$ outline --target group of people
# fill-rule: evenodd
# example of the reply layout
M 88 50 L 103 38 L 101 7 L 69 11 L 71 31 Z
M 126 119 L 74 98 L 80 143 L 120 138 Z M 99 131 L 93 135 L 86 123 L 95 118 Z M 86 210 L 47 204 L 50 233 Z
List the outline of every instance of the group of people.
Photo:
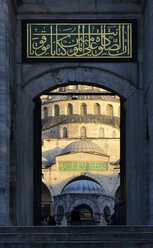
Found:
M 121 223 L 120 216 L 121 218 L 121 208 L 125 203 L 125 201 L 116 201 L 114 207 L 114 212 L 111 216 L 110 221 L 108 224 L 111 225 L 120 225 Z
M 118 225 L 122 224 L 120 222 L 121 208 L 125 202 L 126 201 L 119 202 L 121 201 L 117 201 L 114 206 L 114 212 L 110 217 L 108 222 L 107 220 L 107 224 L 110 225 Z M 81 225 L 81 218 L 83 215 L 83 214 L 79 209 L 77 206 L 75 207 L 74 207 L 70 214 L 70 225 Z M 55 220 L 53 216 L 44 216 L 46 217 L 42 217 L 41 224 L 44 225 L 56 225 L 56 224 Z
M 120 225 L 121 223 L 120 216 L 121 218 L 121 209 L 122 207 L 125 203 L 125 201 L 116 201 L 114 207 L 114 211 L 112 215 L 110 217 L 108 222 L 106 223 L 109 225 Z M 73 225 L 80 225 L 81 223 L 81 218 L 83 214 L 81 212 L 78 207 L 74 207 L 74 208 L 71 212 L 71 220 L 70 224 Z
M 73 225 L 81 225 L 81 217 L 84 215 L 82 213 L 77 206 L 75 207 L 74 207 L 70 214 L 71 219 L 70 224 Z
M 45 226 L 48 225 L 56 225 L 56 224 L 55 220 L 53 216 L 44 216 L 46 217 L 42 217 L 41 221 L 41 225 Z

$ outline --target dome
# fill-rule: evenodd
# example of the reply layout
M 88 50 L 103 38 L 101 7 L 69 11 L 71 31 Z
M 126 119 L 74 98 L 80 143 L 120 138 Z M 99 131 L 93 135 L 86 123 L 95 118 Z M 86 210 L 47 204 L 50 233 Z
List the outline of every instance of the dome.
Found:
M 93 142 L 85 140 L 81 140 L 79 141 L 73 142 L 68 145 L 63 149 L 62 154 L 73 153 L 79 153 L 79 152 L 95 154 L 100 155 L 104 155 L 104 153 L 100 147 L 100 146 Z
M 65 96 L 63 93 L 61 96 L 59 91 L 59 95 L 54 96 L 50 99 L 45 100 L 45 102 L 44 103 L 64 101 L 68 101 L 73 100 L 73 96 L 75 96 L 75 100 L 99 100 L 110 101 L 119 102 L 119 99 L 115 97 L 117 96 L 105 95 L 100 95 L 102 92 L 98 90 L 92 90 L 86 89 L 88 90 L 77 90 L 69 91 L 65 92 Z M 76 92 L 79 95 L 75 95 Z M 79 94 L 80 92 L 80 96 Z M 99 92 L 99 96 L 98 94 Z M 68 93 L 70 94 L 67 94 Z
M 81 116 L 77 114 L 73 114 L 72 116 L 67 116 L 63 115 L 56 117 L 50 117 L 50 116 L 47 118 L 42 120 L 42 126 L 43 130 L 48 129 L 54 126 L 62 124 L 73 123 L 102 123 L 108 125 L 115 126 L 113 127 L 119 128 L 120 126 L 120 121 L 119 117 L 110 116 L 100 115 L 102 116 L 93 115 L 89 114 L 84 116 Z
M 79 180 L 75 181 L 67 185 L 64 189 L 62 193 L 63 194 L 105 194 L 104 189 L 103 190 L 102 186 L 95 182 L 90 180 Z

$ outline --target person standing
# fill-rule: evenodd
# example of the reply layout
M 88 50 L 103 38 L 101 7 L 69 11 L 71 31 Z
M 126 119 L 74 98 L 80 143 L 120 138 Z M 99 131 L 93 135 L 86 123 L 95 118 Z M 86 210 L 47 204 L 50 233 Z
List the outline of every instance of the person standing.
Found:
M 71 220 L 70 224 L 73 225 L 81 225 L 81 216 L 83 215 L 82 212 L 77 208 L 79 207 L 74 207 L 74 208 L 71 212 Z

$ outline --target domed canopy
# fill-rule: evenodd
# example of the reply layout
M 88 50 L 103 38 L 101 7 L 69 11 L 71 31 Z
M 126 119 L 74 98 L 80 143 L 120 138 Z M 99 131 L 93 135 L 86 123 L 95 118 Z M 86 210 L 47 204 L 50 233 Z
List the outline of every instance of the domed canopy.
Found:
M 95 182 L 90 180 L 78 180 L 76 181 L 75 181 L 67 185 L 64 189 L 62 193 L 63 194 L 103 194 L 105 193 L 103 188 L 102 187 L 102 186 Z
M 90 141 L 85 140 L 81 140 L 79 141 L 73 142 L 68 145 L 63 149 L 62 154 L 73 153 L 81 153 L 79 152 L 88 153 L 100 155 L 106 155 L 99 146 L 95 143 Z

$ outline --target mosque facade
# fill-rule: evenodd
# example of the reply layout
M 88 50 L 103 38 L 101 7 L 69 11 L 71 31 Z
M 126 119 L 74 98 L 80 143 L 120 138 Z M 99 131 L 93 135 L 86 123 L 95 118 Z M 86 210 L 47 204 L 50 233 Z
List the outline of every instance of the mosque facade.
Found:
M 88 207 L 93 217 L 93 223 L 97 225 L 106 225 L 106 218 L 105 209 L 110 217 L 113 212 L 115 200 L 120 200 L 116 198 L 116 193 L 120 185 L 120 133 L 120 100 L 118 96 L 104 95 L 109 92 L 96 87 L 84 85 L 72 85 L 52 91 L 55 93 L 59 92 L 59 95 L 53 96 L 42 96 L 42 175 L 42 181 L 46 186 L 50 193 L 48 199 L 43 196 L 42 209 L 42 215 L 46 215 L 45 207 L 50 202 L 50 207 L 48 210 L 48 215 L 54 214 L 57 224 L 63 224 L 63 218 L 67 218 L 65 224 L 70 225 L 70 214 L 74 206 L 84 206 L 87 211 Z M 97 185 L 97 187 L 101 186 L 101 192 L 94 190 L 93 184 Z M 65 190 L 72 185 L 73 190 Z M 103 95 L 94 95 L 101 92 Z M 63 95 L 63 93 L 70 94 L 72 95 Z M 83 183 L 82 190 L 80 188 Z

